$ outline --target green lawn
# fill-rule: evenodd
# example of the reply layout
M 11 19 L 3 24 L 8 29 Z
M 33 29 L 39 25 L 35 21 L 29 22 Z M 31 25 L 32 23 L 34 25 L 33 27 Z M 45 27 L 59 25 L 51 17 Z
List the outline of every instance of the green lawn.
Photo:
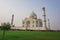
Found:
M 60 40 L 60 32 L 40 32 L 28 31 L 6 31 L 5 40 Z M 0 31 L 0 40 L 2 40 L 2 31 Z

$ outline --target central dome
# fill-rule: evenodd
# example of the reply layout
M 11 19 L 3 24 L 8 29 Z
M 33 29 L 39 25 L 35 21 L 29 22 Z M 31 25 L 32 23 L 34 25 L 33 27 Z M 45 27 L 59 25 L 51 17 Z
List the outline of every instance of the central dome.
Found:
M 32 11 L 29 17 L 35 19 L 37 19 L 37 15 Z

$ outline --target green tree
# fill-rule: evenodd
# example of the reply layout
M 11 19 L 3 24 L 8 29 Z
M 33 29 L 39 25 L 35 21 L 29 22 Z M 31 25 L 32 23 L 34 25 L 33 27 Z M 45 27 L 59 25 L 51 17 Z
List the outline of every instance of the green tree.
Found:
M 3 23 L 0 27 L 0 29 L 5 30 L 9 30 L 11 27 L 10 23 Z
M 9 23 L 5 23 L 1 24 L 0 28 L 4 31 L 3 32 L 2 40 L 5 40 L 5 30 L 9 30 L 11 27 L 10 23 L 8 22 Z

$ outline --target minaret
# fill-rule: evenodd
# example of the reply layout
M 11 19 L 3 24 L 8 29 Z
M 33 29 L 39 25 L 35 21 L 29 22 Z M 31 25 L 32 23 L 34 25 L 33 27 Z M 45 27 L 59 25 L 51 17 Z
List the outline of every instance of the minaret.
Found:
M 48 18 L 48 30 L 50 30 L 50 20 Z
M 46 21 L 46 16 L 45 11 L 45 7 L 43 7 L 42 10 L 42 21 L 43 25 L 42 29 L 45 30 L 47 30 Z
M 11 25 L 12 26 L 13 26 L 14 16 L 14 14 L 12 14 Z

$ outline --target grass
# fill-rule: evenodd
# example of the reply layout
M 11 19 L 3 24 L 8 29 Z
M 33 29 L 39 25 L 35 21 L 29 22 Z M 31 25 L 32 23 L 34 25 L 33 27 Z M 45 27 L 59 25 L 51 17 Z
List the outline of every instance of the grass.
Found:
M 30 31 L 6 31 L 5 34 L 6 32 L 5 36 L 5 40 L 60 40 L 60 32 L 42 32 Z M 0 31 L 0 40 L 2 40 L 2 33 L 4 32 Z

